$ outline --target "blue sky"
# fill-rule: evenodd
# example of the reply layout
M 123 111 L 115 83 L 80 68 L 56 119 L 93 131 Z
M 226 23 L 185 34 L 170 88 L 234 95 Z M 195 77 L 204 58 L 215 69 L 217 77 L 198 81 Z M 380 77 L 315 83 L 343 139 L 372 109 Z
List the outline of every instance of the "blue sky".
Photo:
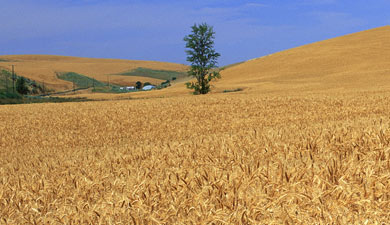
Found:
M 216 33 L 216 50 L 221 54 L 219 65 L 225 65 L 254 58 L 309 43 L 390 24 L 390 0 L 267 0 L 163 0 L 6 0 L 1 0 L 0 27 L 0 55 L 17 54 L 48 54 L 103 58 L 115 58 L 174 62 L 186 64 L 183 37 L 190 33 L 192 24 L 205 22 L 213 26 Z

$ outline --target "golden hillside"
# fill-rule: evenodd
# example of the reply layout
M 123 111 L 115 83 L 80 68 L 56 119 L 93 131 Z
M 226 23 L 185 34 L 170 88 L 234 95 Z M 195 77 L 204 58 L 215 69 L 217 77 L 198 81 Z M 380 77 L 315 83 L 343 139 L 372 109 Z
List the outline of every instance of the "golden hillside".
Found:
M 16 65 L 16 72 L 21 75 L 39 82 L 43 82 L 51 88 L 58 90 L 70 89 L 72 86 L 71 82 L 66 81 L 56 78 L 56 72 L 74 72 L 94 78 L 100 81 L 107 82 L 107 75 L 110 75 L 110 82 L 125 85 L 131 84 L 139 80 L 143 82 L 160 83 L 161 80 L 152 78 L 131 76 L 114 75 L 135 69 L 139 67 L 157 70 L 168 70 L 181 72 L 186 70 L 187 66 L 179 64 L 171 63 L 148 61 L 125 60 L 115 59 L 103 59 L 87 58 L 60 56 L 39 55 L 11 55 L 7 56 L 0 56 L 1 59 L 7 61 L 0 61 L 0 67 L 10 69 L 10 65 L 12 64 Z
M 365 89 L 385 87 L 389 87 L 390 83 L 390 26 L 386 26 L 378 28 L 348 35 L 307 45 L 259 58 L 251 60 L 237 66 L 228 69 L 222 73 L 223 79 L 216 85 L 221 88 L 247 87 L 251 90 L 265 91 L 298 90 L 318 90 L 342 88 L 343 89 Z
M 376 90 L 390 87 L 390 26 L 386 26 L 311 44 L 291 49 L 255 59 L 227 68 L 221 72 L 222 79 L 212 83 L 214 87 L 212 92 L 217 93 L 238 88 L 243 88 L 245 93 L 264 93 L 268 92 L 285 93 L 294 93 L 304 91 L 333 91 Z M 190 90 L 186 89 L 184 82 L 179 82 L 169 88 L 151 92 L 142 92 L 119 95 L 108 95 L 102 94 L 92 98 L 126 98 L 130 96 L 134 98 L 179 96 L 189 94 Z M 83 93 L 80 97 L 91 97 Z

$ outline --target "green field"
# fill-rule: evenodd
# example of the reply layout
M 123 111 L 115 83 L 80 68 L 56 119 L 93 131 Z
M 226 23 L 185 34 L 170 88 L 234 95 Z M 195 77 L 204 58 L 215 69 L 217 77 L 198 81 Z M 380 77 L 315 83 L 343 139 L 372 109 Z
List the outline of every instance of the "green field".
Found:
M 170 71 L 166 70 L 156 70 L 145 68 L 140 67 L 131 71 L 125 72 L 119 74 L 117 75 L 132 76 L 139 76 L 153 78 L 163 80 L 172 80 L 173 77 L 179 78 L 188 76 L 187 75 L 187 72 Z
M 57 73 L 57 77 L 60 79 L 67 81 L 74 82 L 77 88 L 99 87 L 107 86 L 107 84 L 103 82 L 97 80 L 74 72 L 67 72 L 65 73 Z

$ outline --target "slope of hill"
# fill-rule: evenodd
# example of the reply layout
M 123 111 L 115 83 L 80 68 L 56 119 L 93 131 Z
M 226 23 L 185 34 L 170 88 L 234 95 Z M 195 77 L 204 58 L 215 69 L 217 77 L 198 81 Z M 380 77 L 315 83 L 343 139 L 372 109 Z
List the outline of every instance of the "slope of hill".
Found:
M 255 59 L 228 67 L 221 71 L 222 79 L 214 83 L 214 92 L 220 92 L 242 88 L 250 92 L 278 92 L 304 90 L 308 91 L 329 90 L 360 90 L 390 88 L 390 37 L 390 26 L 385 26 L 307 45 L 291 49 Z M 178 64 L 157 62 L 104 59 L 96 59 L 56 56 L 23 55 L 25 56 L 0 56 L 0 67 L 9 67 L 10 63 L 15 64 L 19 74 L 38 81 L 43 81 L 51 87 L 57 90 L 69 89 L 73 86 L 70 82 L 61 80 L 56 77 L 55 72 L 76 72 L 104 82 L 108 80 L 113 83 L 127 85 L 139 80 L 144 82 L 159 83 L 162 79 L 157 79 L 153 73 L 149 78 L 140 72 L 141 77 L 135 76 L 137 71 L 148 71 L 144 68 L 159 71 L 163 70 L 173 72 L 162 75 L 179 74 L 186 71 L 187 66 Z M 185 87 L 184 83 L 179 81 L 171 87 L 157 92 L 139 93 L 134 93 L 130 96 L 139 97 L 175 96 L 190 93 Z
M 0 67 L 3 68 L 9 69 L 11 64 L 16 65 L 16 72 L 20 75 L 41 82 L 45 82 L 46 85 L 56 90 L 63 90 L 72 88 L 72 84 L 71 82 L 58 79 L 56 72 L 75 72 L 95 79 L 104 82 L 109 82 L 121 85 L 129 85 L 134 83 L 139 80 L 143 82 L 161 83 L 162 79 L 146 77 L 141 73 L 139 77 L 135 72 L 131 76 L 121 75 L 122 74 L 131 71 L 135 71 L 139 68 L 146 68 L 152 71 L 156 70 L 161 71 L 171 71 L 180 73 L 186 71 L 187 66 L 179 64 L 171 63 L 148 61 L 125 60 L 111 59 L 99 59 L 61 56 L 39 55 L 11 55 L 7 56 L 0 56 Z
M 378 28 L 348 35 L 303 46 L 248 61 L 237 66 L 226 69 L 222 72 L 223 79 L 216 85 L 221 88 L 247 87 L 251 90 L 267 91 L 268 90 L 319 90 L 339 88 L 346 89 L 356 89 L 354 88 L 366 89 L 386 87 L 390 87 L 390 26 L 386 26 Z
M 294 93 L 302 91 L 346 91 L 367 90 L 390 89 L 390 26 L 385 26 L 311 44 L 291 49 L 226 67 L 221 71 L 222 79 L 213 83 L 213 93 L 219 93 L 229 90 L 244 89 L 244 93 L 258 92 L 263 93 L 269 92 L 284 93 Z M 169 88 L 154 92 L 131 93 L 131 97 L 157 97 L 178 96 L 192 93 L 185 87 L 184 82 L 178 82 Z M 115 97 L 111 95 L 106 98 L 125 98 L 129 95 L 118 96 Z M 100 99 L 106 96 L 99 96 Z

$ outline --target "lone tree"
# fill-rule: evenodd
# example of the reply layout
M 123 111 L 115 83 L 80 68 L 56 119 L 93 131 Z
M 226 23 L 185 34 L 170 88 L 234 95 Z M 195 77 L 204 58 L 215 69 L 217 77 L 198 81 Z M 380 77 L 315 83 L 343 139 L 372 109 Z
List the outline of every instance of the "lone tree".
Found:
M 192 28 L 192 33 L 184 38 L 186 45 L 187 61 L 191 63 L 191 67 L 188 74 L 196 78 L 196 82 L 190 82 L 186 83 L 188 89 L 194 89 L 194 94 L 207 94 L 210 90 L 210 81 L 216 79 L 221 78 L 219 72 L 213 70 L 217 65 L 217 60 L 220 54 L 215 51 L 214 46 L 215 33 L 212 26 L 207 25 L 205 22 L 199 25 L 195 24 Z

